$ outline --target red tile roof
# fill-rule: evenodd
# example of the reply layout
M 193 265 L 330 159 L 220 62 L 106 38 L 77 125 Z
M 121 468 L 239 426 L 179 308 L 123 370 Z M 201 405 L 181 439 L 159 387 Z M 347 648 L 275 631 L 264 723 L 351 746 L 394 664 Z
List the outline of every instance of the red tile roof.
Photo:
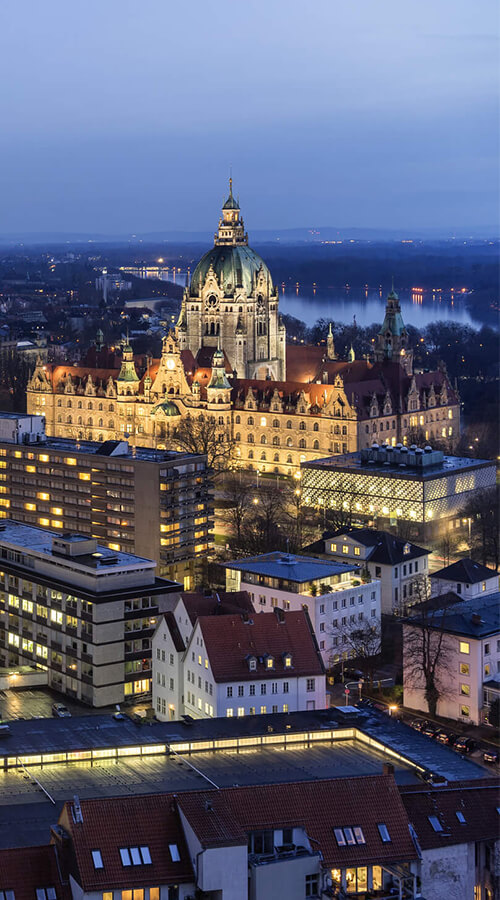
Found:
M 191 882 L 193 878 L 191 863 L 177 812 L 171 795 L 164 794 L 154 797 L 144 796 L 104 799 L 81 800 L 83 823 L 74 823 L 71 803 L 66 803 L 59 819 L 60 824 L 72 837 L 78 873 L 78 882 L 85 891 L 115 888 L 140 887 Z M 153 864 L 123 867 L 121 860 L 120 848 L 148 846 Z M 104 866 L 101 870 L 94 868 L 91 851 L 96 849 L 100 850 Z M 176 844 L 180 855 L 180 862 L 172 861 L 168 848 L 168 844 Z
M 500 783 L 497 777 L 465 782 L 455 782 L 448 785 L 431 787 L 422 785 L 400 786 L 401 797 L 409 819 L 415 829 L 420 846 L 424 850 L 450 845 L 497 839 L 500 831 L 500 816 L 497 810 L 500 806 Z M 438 818 L 443 830 L 436 832 L 429 820 L 430 816 Z M 460 823 L 457 812 L 463 815 L 466 823 Z
M 62 884 L 57 861 L 55 847 L 47 845 L 34 847 L 0 850 L 0 891 L 13 890 L 15 894 L 15 900 L 34 900 L 37 888 L 46 888 L 51 887 L 55 889 L 58 900 L 71 900 L 71 892 L 68 886 Z
M 324 674 L 323 664 L 313 635 L 308 617 L 304 611 L 260 613 L 250 616 L 246 622 L 243 616 L 203 616 L 198 619 L 214 679 L 218 682 L 262 679 L 264 675 L 270 678 L 288 676 L 320 676 Z M 247 661 L 251 655 L 258 659 L 256 671 L 250 671 Z M 267 656 L 274 657 L 274 668 L 266 669 L 263 660 Z M 288 652 L 292 657 L 292 668 L 285 668 L 284 656 Z M 283 622 L 277 617 L 281 614 Z
M 417 852 L 410 834 L 407 816 L 393 775 L 381 775 L 280 784 L 273 784 L 209 791 L 183 793 L 177 797 L 178 804 L 203 846 L 207 847 L 242 842 L 242 835 L 254 830 L 289 827 L 303 827 L 312 841 L 313 848 L 321 850 L 324 864 L 329 867 L 357 866 L 417 859 Z M 333 828 L 362 827 L 366 844 L 338 847 Z M 391 841 L 383 843 L 377 827 L 379 823 L 386 824 Z

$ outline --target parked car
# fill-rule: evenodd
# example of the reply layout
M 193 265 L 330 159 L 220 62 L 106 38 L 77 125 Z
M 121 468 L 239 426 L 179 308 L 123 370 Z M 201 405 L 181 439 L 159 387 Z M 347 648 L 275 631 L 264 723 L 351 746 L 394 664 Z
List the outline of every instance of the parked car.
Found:
M 425 720 L 415 719 L 411 720 L 410 719 L 409 726 L 418 731 L 422 731 L 423 727 L 427 724 Z
M 464 736 L 460 736 L 454 743 L 454 747 L 458 752 L 467 754 L 471 753 L 475 750 L 477 746 L 476 742 L 472 739 Z
M 488 748 L 483 751 L 483 761 L 492 764 L 498 764 L 500 759 L 500 755 L 499 751 L 492 748 Z
M 433 737 L 438 733 L 440 729 L 433 723 L 427 722 L 421 730 L 421 733 L 425 734 L 426 736 Z
M 434 738 L 439 742 L 443 744 L 448 744 L 452 743 L 455 737 L 453 734 L 443 730 L 435 733 Z
M 423 781 L 429 784 L 433 784 L 444 785 L 448 783 L 445 777 L 429 770 L 425 770 L 421 773 L 421 777 Z
M 71 713 L 65 705 L 61 703 L 54 703 L 52 706 L 52 715 L 60 718 L 67 717 L 71 717 Z

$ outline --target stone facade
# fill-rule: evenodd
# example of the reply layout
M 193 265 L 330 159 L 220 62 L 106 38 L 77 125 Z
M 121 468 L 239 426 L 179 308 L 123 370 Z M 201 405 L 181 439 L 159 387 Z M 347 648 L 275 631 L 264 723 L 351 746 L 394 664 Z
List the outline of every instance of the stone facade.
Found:
M 175 446 L 172 436 L 180 416 L 210 416 L 219 429 L 221 439 L 234 438 L 237 465 L 290 476 L 298 472 L 302 462 L 358 450 L 374 442 L 396 444 L 418 429 L 430 441 L 438 439 L 452 445 L 458 439 L 460 426 L 459 398 L 444 371 L 414 373 L 397 294 L 391 290 L 374 360 L 356 360 L 352 349 L 347 360 L 337 360 L 331 331 L 324 346 L 286 345 L 286 331 L 279 318 L 278 295 L 267 266 L 249 246 L 239 207 L 230 189 L 213 247 L 200 261 L 185 292 L 177 327 L 164 338 L 161 359 L 147 360 L 135 357 L 127 341 L 120 361 L 105 351 L 91 353 L 87 364 L 79 366 L 50 366 L 38 361 L 27 390 L 27 412 L 45 415 L 48 435 L 100 441 L 128 434 L 134 444 L 160 448 Z

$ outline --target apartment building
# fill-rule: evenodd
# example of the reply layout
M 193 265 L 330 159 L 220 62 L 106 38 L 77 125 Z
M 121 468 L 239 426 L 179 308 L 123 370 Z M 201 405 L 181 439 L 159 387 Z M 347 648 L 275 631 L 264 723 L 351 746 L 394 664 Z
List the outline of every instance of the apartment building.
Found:
M 277 607 L 274 611 L 253 616 L 246 612 L 236 615 L 201 616 L 197 618 L 189 638 L 185 641 L 173 613 L 168 613 L 160 620 L 153 639 L 153 706 L 159 720 L 174 719 L 186 714 L 195 717 L 228 717 L 322 709 L 326 704 L 326 684 L 324 667 L 307 614 L 304 610 L 286 613 Z
M 95 707 L 118 703 L 135 695 L 147 693 L 151 690 L 152 655 L 151 640 L 160 615 L 172 605 L 181 589 L 179 584 L 156 577 L 156 565 L 154 561 L 98 545 L 96 539 L 73 533 L 57 533 L 5 519 L 0 524 L 0 659 L 3 666 L 31 666 L 47 671 L 47 684 L 57 691 Z
M 437 714 L 446 718 L 478 724 L 487 721 L 489 706 L 494 698 L 500 696 L 500 593 L 496 592 L 488 595 L 461 601 L 453 605 L 448 604 L 423 617 L 407 618 L 403 627 L 403 669 L 404 705 L 409 708 L 427 712 L 424 677 L 415 668 L 415 653 L 419 653 L 423 642 L 417 638 L 420 633 L 430 648 L 430 659 L 435 653 L 437 658 L 436 679 L 440 695 L 437 707 Z M 442 640 L 442 651 L 436 654 L 436 646 Z
M 93 537 L 113 551 L 123 551 L 155 559 L 160 575 L 180 582 L 187 591 L 194 586 L 197 564 L 209 547 L 213 512 L 209 473 L 205 456 L 131 446 L 127 440 L 112 440 L 101 443 L 50 437 L 46 435 L 43 417 L 0 413 L 0 519 L 11 516 L 24 523 L 63 532 L 73 531 Z
M 433 597 L 440 596 L 449 592 L 454 593 L 464 600 L 476 598 L 498 592 L 499 588 L 499 576 L 497 572 L 469 558 L 464 558 L 433 573 L 431 577 L 431 593 Z
M 232 561 L 225 563 L 227 590 L 245 590 L 249 593 L 256 610 L 266 611 L 276 608 L 295 611 L 304 609 L 308 612 L 325 667 L 328 668 L 353 655 L 350 635 L 356 629 L 365 628 L 368 624 L 379 630 L 381 619 L 380 580 L 361 577 L 358 562 L 350 564 L 307 556 L 273 552 L 255 557 Z
M 321 539 L 304 548 L 304 552 L 318 554 L 325 558 L 331 558 L 347 563 L 356 563 L 373 578 L 381 581 L 381 610 L 383 614 L 391 614 L 425 598 L 428 584 L 428 557 L 431 552 L 409 541 L 402 540 L 387 532 L 360 528 L 347 528 L 340 531 L 325 533 Z

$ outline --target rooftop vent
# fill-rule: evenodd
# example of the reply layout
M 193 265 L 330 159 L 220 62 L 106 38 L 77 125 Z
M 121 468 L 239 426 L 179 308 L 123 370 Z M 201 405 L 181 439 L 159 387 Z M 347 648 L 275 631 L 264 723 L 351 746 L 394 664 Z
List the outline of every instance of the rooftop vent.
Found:
M 480 614 L 475 613 L 471 615 L 471 620 L 472 624 L 477 625 L 485 624 Z

